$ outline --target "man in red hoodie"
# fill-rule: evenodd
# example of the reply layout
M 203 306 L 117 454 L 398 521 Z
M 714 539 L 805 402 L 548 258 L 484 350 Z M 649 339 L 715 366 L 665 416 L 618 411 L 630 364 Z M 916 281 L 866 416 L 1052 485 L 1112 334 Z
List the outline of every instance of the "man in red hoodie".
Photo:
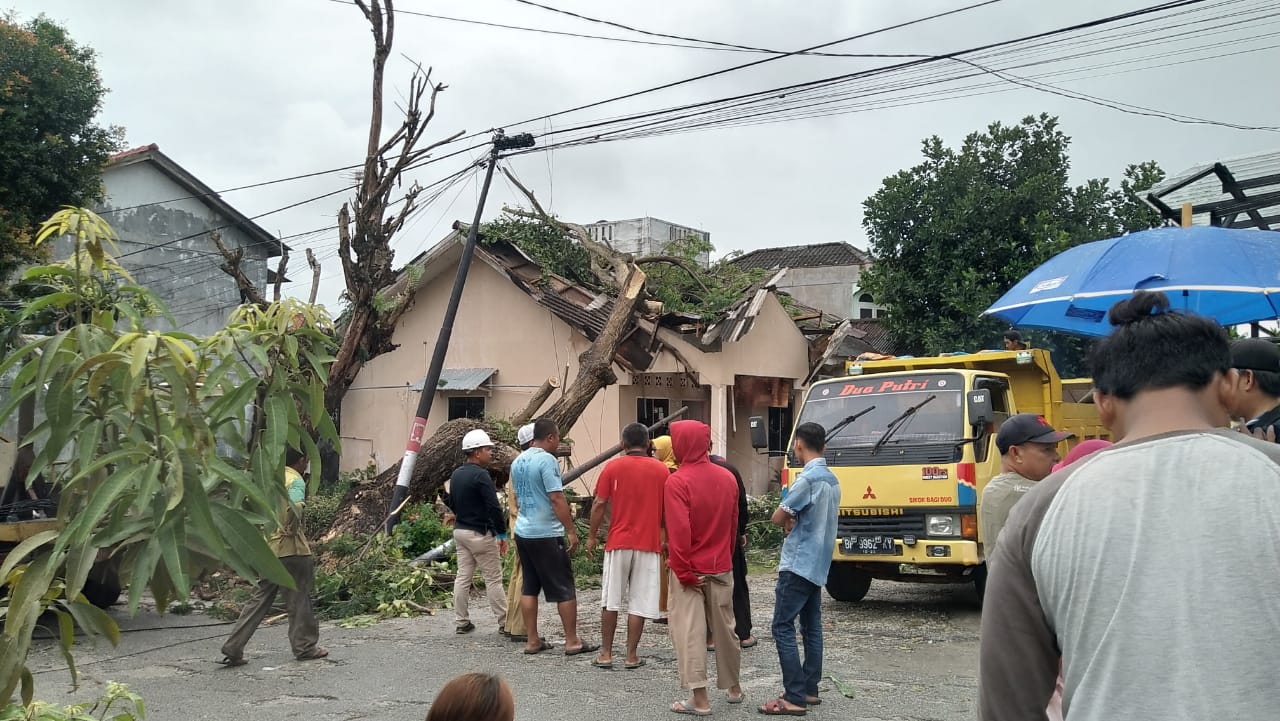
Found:
M 716 646 L 717 687 L 728 691 L 728 703 L 737 704 L 744 700 L 739 678 L 741 650 L 734 632 L 733 591 L 733 551 L 737 540 L 738 486 L 731 473 L 709 461 L 710 427 L 698 421 L 679 421 L 671 424 L 672 445 L 679 468 L 667 481 L 664 492 L 664 509 L 668 548 L 668 566 L 670 570 L 669 627 L 677 657 L 681 686 L 693 692 L 691 698 L 673 703 L 671 710 L 676 713 L 703 716 L 711 714 L 706 670 L 708 625 Z

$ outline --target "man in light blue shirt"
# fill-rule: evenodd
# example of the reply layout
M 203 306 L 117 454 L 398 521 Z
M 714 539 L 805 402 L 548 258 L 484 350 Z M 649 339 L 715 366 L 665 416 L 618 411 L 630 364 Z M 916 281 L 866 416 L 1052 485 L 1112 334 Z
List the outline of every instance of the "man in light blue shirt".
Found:
M 528 448 L 511 465 L 511 482 L 517 498 L 518 512 L 514 530 L 516 547 L 523 573 L 520 605 L 528 636 L 525 654 L 537 654 L 552 647 L 539 635 L 537 626 L 538 596 L 541 592 L 548 602 L 555 602 L 565 630 L 565 655 L 573 656 L 598 650 L 600 645 L 584 643 L 578 636 L 576 591 L 570 556 L 578 548 L 579 539 L 563 489 L 558 462 L 553 452 L 560 446 L 560 433 L 554 420 L 543 418 L 534 423 L 534 439 Z M 567 548 L 564 537 L 567 531 L 568 537 Z
M 783 676 L 784 694 L 760 707 L 760 712 L 767 715 L 802 715 L 808 706 L 820 703 L 818 684 L 822 677 L 823 644 L 821 618 L 821 589 L 826 582 L 834 550 L 841 493 L 839 483 L 828 468 L 824 457 L 826 430 L 817 423 L 803 423 L 795 429 L 794 454 L 805 466 L 789 488 L 786 498 L 772 516 L 772 522 L 782 527 L 787 534 L 781 553 L 772 628 Z M 799 619 L 804 646 L 803 664 L 797 646 L 795 625 Z

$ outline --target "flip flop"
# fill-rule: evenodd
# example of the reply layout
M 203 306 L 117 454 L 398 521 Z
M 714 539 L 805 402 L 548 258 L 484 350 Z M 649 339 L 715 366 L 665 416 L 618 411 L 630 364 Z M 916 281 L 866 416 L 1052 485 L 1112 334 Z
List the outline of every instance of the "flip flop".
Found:
M 744 640 L 740 642 L 740 647 L 743 649 L 747 649 L 755 647 L 759 642 L 758 638 L 751 636 L 748 640 Z
M 550 650 L 554 647 L 544 638 L 540 639 L 539 646 L 535 649 L 531 649 L 527 647 L 522 651 L 526 655 L 535 655 L 548 650 Z
M 216 662 L 221 665 L 228 668 L 233 667 L 237 667 L 247 665 L 247 660 L 242 657 L 234 657 L 224 656 L 222 659 Z
M 641 658 L 635 663 L 625 663 L 624 668 L 628 670 L 634 670 L 646 666 L 647 662 L 646 659 Z
M 711 709 L 701 710 L 689 705 L 686 701 L 675 701 L 669 709 L 673 712 L 679 714 L 699 716 L 710 716 L 712 713 Z
M 781 699 L 773 699 L 758 708 L 759 714 L 768 715 L 803 716 L 807 715 L 807 709 L 793 709 L 786 707 Z
M 814 706 L 821 705 L 822 699 L 817 696 L 806 696 L 806 706 Z
M 565 656 L 576 656 L 585 653 L 597 651 L 601 648 L 599 644 L 590 644 L 584 642 L 579 648 L 572 650 L 566 649 L 564 653 Z
M 321 647 L 317 647 L 310 652 L 296 657 L 298 661 L 317 660 L 325 658 L 329 655 L 329 651 L 326 649 Z
M 605 670 L 614 670 L 615 667 L 612 661 L 607 662 L 601 661 L 597 659 L 592 662 L 593 667 Z
M 745 701 L 745 693 L 741 693 L 736 696 L 728 695 L 726 699 L 727 703 L 736 705 L 741 704 Z

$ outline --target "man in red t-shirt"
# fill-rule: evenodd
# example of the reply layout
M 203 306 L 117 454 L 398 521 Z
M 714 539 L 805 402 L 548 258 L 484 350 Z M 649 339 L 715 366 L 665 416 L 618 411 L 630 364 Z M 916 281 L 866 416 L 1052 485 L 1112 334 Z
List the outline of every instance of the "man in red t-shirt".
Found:
M 645 665 L 637 653 L 645 619 L 659 619 L 663 497 L 664 486 L 670 474 L 666 464 L 648 455 L 649 433 L 643 424 L 635 423 L 624 427 L 622 434 L 623 456 L 608 462 L 597 481 L 586 550 L 588 554 L 593 554 L 607 509 L 611 515 L 605 551 L 602 584 L 602 652 L 592 665 L 607 669 L 613 669 L 613 644 L 619 612 L 625 608 L 628 613 L 627 653 L 624 662 L 625 668 L 634 669 Z

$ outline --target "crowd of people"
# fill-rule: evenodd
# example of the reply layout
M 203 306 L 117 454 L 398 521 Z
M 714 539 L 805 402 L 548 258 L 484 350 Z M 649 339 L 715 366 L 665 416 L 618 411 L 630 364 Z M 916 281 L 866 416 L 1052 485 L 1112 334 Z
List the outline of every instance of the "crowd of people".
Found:
M 600 644 L 579 636 L 576 581 L 570 558 L 580 543 L 555 455 L 562 437 L 553 420 L 543 418 L 518 430 L 522 451 L 510 469 L 511 524 L 500 508 L 496 488 L 486 471 L 494 441 L 481 429 L 468 432 L 461 446 L 466 460 L 451 477 L 450 507 L 454 515 L 459 568 L 455 590 L 455 626 L 458 634 L 475 631 L 468 604 L 474 570 L 481 569 L 500 634 L 524 643 L 523 654 L 537 655 L 554 649 L 540 631 L 539 596 L 555 605 L 564 631 L 566 657 L 592 653 L 595 668 L 634 670 L 646 665 L 638 650 L 647 622 L 666 622 L 676 652 L 679 683 L 690 695 L 671 704 L 671 712 L 702 717 L 712 714 L 707 656 L 715 655 L 716 685 L 729 705 L 745 700 L 739 677 L 741 650 L 755 646 L 746 576 L 747 497 L 741 475 L 725 457 L 711 455 L 711 428 L 699 421 L 676 421 L 667 434 L 652 438 L 644 424 L 630 424 L 621 431 L 622 455 L 605 465 L 597 481 L 585 551 L 594 556 L 603 538 Z M 819 593 L 831 563 L 840 490 L 823 457 L 825 430 L 811 422 L 797 428 L 796 454 L 806 465 L 772 519 L 785 529 L 772 631 L 778 649 L 784 692 L 758 707 L 766 715 L 804 715 L 808 706 L 820 703 L 818 683 L 822 676 L 822 636 Z M 504 595 L 499 561 L 510 530 L 517 556 L 509 590 Z M 626 613 L 625 649 L 620 664 L 615 655 L 619 618 Z M 804 649 L 803 661 L 794 628 L 799 621 Z M 521 612 L 514 618 L 508 609 L 515 603 Z
M 1279 664 L 1280 599 L 1274 591 L 1280 566 L 1280 473 L 1280 348 L 1264 339 L 1229 341 L 1226 331 L 1208 319 L 1172 311 L 1164 294 L 1140 292 L 1110 309 L 1113 333 L 1097 342 L 1090 359 L 1098 417 L 1116 441 L 1084 440 L 1061 459 L 1057 449 L 1068 437 L 1037 416 L 1023 413 L 1004 421 L 995 438 L 1003 471 L 984 486 L 979 521 L 988 561 L 980 641 L 978 716 L 982 719 L 1273 718 L 1275 702 L 1270 675 Z M 455 589 L 456 632 L 472 633 L 469 598 L 475 570 L 481 571 L 499 632 L 534 656 L 554 649 L 539 631 L 539 597 L 555 604 L 564 632 L 566 657 L 593 653 L 593 667 L 616 669 L 615 642 L 620 614 L 627 614 L 623 670 L 642 668 L 639 645 L 647 621 L 667 623 L 677 658 L 679 684 L 690 693 L 668 707 L 678 715 L 711 715 L 707 654 L 716 658 L 716 685 L 729 705 L 745 701 L 739 675 L 741 651 L 755 645 L 746 582 L 746 495 L 741 476 L 725 458 L 711 455 L 711 429 L 699 421 L 678 421 L 656 439 L 639 423 L 622 429 L 623 454 L 603 467 L 597 486 L 585 550 L 593 555 L 604 538 L 600 644 L 580 638 L 572 554 L 580 543 L 555 456 L 562 437 L 553 420 L 541 419 L 518 430 L 522 452 L 511 465 L 510 509 L 504 513 L 489 471 L 494 441 L 482 430 L 468 432 L 461 445 L 464 461 L 452 475 L 450 499 L 459 567 Z M 823 648 L 820 590 L 827 580 L 835 541 L 841 487 L 825 463 L 825 428 L 805 422 L 794 429 L 793 452 L 804 466 L 771 519 L 786 532 L 779 565 L 771 630 L 778 655 L 783 691 L 758 707 L 760 714 L 801 716 L 820 702 Z M 225 665 L 243 665 L 243 648 L 278 593 L 284 594 L 294 655 L 301 660 L 323 658 L 309 596 L 314 570 L 297 511 L 304 492 L 305 457 L 291 453 L 285 479 L 291 504 L 271 544 L 295 580 L 296 590 L 263 581 L 222 649 Z M 438 694 L 427 721 L 513 721 L 515 702 L 509 685 L 492 674 L 469 674 L 450 681 Z M 503 590 L 501 564 L 512 539 L 516 556 L 509 590 Z

